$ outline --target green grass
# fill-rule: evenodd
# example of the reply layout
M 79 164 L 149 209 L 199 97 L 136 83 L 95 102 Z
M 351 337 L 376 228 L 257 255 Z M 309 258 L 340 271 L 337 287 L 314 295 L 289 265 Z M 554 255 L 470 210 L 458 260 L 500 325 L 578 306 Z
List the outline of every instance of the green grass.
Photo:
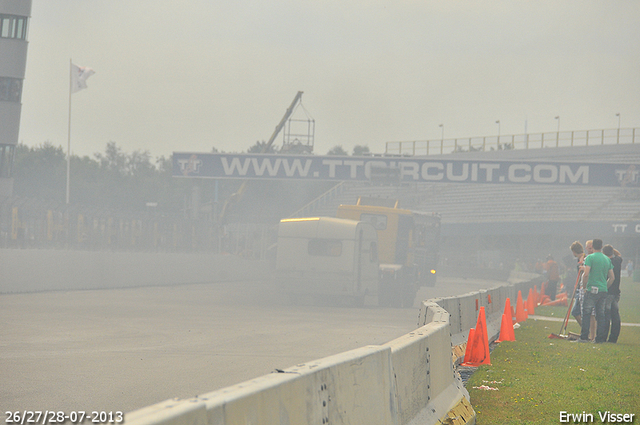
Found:
M 638 308 L 640 300 L 640 282 L 633 282 L 631 278 L 623 277 L 621 281 L 621 298 L 619 304 L 621 319 L 623 322 L 640 323 L 640 308 Z M 567 311 L 567 307 L 561 306 L 556 306 L 552 307 L 538 307 L 534 310 L 536 315 L 564 318 Z M 558 324 L 558 331 L 560 327 Z
M 585 412 L 593 414 L 595 423 L 601 423 L 597 411 L 610 411 L 616 413 L 635 413 L 634 423 L 640 423 L 640 334 L 640 327 L 623 327 L 617 344 L 572 343 L 568 341 L 548 338 L 549 334 L 559 332 L 560 324 L 556 322 L 527 320 L 516 331 L 516 342 L 501 342 L 491 354 L 491 365 L 479 367 L 467 383 L 472 403 L 476 412 L 478 424 L 558 424 L 560 411 L 579 413 Z M 623 322 L 640 322 L 637 311 L 640 300 L 640 284 L 629 279 L 622 284 L 623 295 L 620 307 Z M 567 308 L 547 307 L 535 313 L 564 317 Z M 497 391 L 473 389 L 482 385 L 497 388 Z M 569 325 L 569 330 L 579 331 L 576 323 Z

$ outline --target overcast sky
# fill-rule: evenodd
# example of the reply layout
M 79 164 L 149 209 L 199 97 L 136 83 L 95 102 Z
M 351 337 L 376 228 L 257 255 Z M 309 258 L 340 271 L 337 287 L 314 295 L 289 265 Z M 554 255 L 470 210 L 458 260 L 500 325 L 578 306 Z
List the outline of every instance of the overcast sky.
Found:
M 323 154 L 338 144 L 350 152 L 354 145 L 368 145 L 372 152 L 383 152 L 387 141 L 440 139 L 443 124 L 445 138 L 497 135 L 499 119 L 501 134 L 516 134 L 531 133 L 556 131 L 559 116 L 561 130 L 616 129 L 620 112 L 622 128 L 640 127 L 640 3 L 636 0 L 606 1 L 583 0 L 491 1 L 328 0 L 304 1 L 191 0 L 184 2 L 161 0 L 33 0 L 26 75 L 24 84 L 20 140 L 31 147 L 47 141 L 67 148 L 69 61 L 95 69 L 86 89 L 72 95 L 71 152 L 82 156 L 102 152 L 110 140 L 127 152 L 147 150 L 155 157 L 178 151 L 243 151 L 258 141 L 268 139 L 298 91 L 303 91 L 302 104 L 316 122 L 315 154 Z

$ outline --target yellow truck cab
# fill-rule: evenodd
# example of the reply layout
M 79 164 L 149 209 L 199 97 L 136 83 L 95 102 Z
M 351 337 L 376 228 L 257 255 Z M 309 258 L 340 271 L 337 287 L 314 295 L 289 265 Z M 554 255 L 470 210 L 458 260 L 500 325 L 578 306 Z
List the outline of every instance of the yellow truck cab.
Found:
M 378 304 L 379 272 L 378 247 L 378 235 L 375 228 L 370 223 L 330 217 L 284 219 L 279 222 L 275 278 L 280 287 L 294 299 L 305 298 L 321 298 L 340 304 L 361 305 Z
M 380 304 L 411 306 L 419 286 L 435 286 L 438 257 L 438 246 L 440 230 L 440 218 L 437 214 L 417 212 L 399 208 L 398 201 L 380 198 L 368 198 L 360 197 L 355 205 L 339 205 L 336 217 L 371 223 L 378 233 L 380 266 Z

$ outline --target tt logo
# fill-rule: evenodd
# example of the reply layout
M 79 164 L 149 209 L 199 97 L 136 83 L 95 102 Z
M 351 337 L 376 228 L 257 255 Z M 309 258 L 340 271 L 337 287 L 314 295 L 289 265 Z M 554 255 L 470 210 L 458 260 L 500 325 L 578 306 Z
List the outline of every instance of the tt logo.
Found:
M 178 159 L 178 163 L 180 168 L 181 173 L 186 176 L 192 174 L 198 174 L 201 166 L 203 162 L 194 154 L 188 159 Z
M 640 171 L 636 169 L 635 165 L 631 165 L 625 170 L 615 170 L 619 183 L 623 186 L 637 184 L 639 181 Z

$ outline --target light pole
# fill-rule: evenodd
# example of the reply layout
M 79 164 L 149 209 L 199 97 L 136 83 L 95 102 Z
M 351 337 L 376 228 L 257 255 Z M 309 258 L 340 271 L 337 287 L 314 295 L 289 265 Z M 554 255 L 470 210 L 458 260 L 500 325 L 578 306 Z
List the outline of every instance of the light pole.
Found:
M 620 117 L 620 113 L 616 113 L 616 115 L 618 119 L 617 136 L 617 143 L 619 143 L 620 129 L 620 122 L 621 118 Z
M 556 146 L 557 148 L 559 144 L 559 140 L 560 122 L 560 116 L 556 116 L 555 118 L 557 121 L 557 135 L 556 142 Z
M 439 124 L 439 126 L 442 130 L 441 131 L 441 154 L 443 153 L 444 131 L 444 124 Z
M 498 126 L 497 146 L 498 151 L 500 148 L 500 136 L 501 132 L 500 125 L 500 120 L 496 120 L 496 122 L 495 122 Z

